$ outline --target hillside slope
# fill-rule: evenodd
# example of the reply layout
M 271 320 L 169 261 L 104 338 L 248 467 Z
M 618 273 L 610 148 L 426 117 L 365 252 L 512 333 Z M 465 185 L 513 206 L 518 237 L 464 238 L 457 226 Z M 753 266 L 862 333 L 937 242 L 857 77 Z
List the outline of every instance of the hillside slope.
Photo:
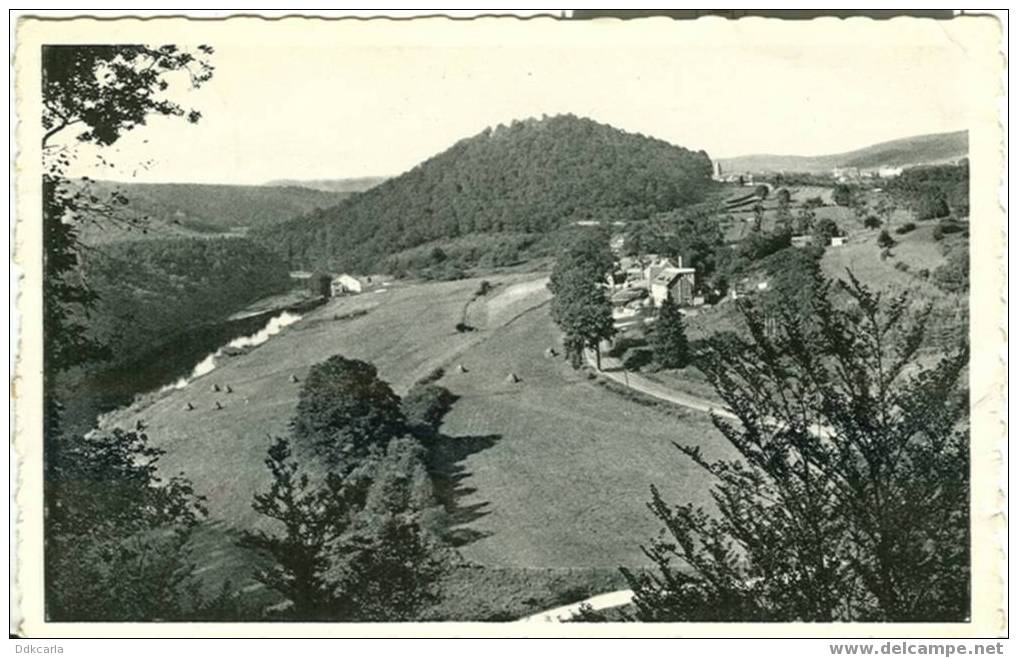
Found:
M 252 227 L 283 221 L 315 209 L 332 206 L 350 196 L 352 192 L 331 192 L 296 186 L 272 186 L 178 183 L 168 184 L 150 184 L 107 181 L 93 181 L 87 184 L 92 195 L 104 200 L 117 191 L 129 201 L 119 212 L 129 218 L 145 218 L 144 229 L 126 229 L 124 225 L 108 222 L 84 225 L 83 238 L 86 243 L 96 244 L 157 237 L 189 237 L 225 233 L 242 234 Z
M 854 167 L 862 169 L 872 169 L 934 163 L 956 160 L 968 156 L 968 131 L 959 131 L 915 136 L 876 144 L 860 149 L 844 153 L 819 156 L 806 156 L 761 154 L 719 159 L 724 172 L 820 172 L 841 167 Z
M 706 152 L 695 153 L 663 141 L 629 133 L 590 120 L 568 115 L 537 120 L 532 119 L 490 129 L 461 141 L 409 171 L 360 194 L 335 207 L 257 231 L 266 245 L 279 250 L 293 266 L 371 271 L 384 267 L 385 256 L 429 242 L 472 234 L 524 233 L 545 235 L 570 222 L 595 219 L 632 220 L 699 201 L 710 185 L 711 164 Z

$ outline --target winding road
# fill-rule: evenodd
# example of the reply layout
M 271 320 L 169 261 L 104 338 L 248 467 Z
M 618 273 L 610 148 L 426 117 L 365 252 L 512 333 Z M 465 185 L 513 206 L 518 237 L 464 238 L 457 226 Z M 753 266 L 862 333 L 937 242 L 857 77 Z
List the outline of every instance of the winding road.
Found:
M 602 355 L 602 370 L 597 372 L 598 376 L 608 379 L 634 390 L 661 400 L 705 413 L 713 413 L 719 416 L 731 419 L 737 419 L 734 414 L 710 400 L 689 394 L 677 391 L 662 384 L 653 381 L 637 373 L 624 371 L 618 359 Z M 588 364 L 595 368 L 595 359 L 593 353 L 589 350 L 585 350 L 585 357 Z

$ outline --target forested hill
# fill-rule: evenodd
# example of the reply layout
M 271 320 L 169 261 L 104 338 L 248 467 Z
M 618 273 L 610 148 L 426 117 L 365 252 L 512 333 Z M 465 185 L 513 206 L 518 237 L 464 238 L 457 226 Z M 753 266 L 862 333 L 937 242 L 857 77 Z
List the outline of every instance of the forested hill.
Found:
M 242 234 L 253 227 L 287 220 L 318 208 L 330 207 L 351 196 L 352 192 L 325 191 L 296 186 L 230 185 L 220 184 L 156 184 L 103 181 L 91 181 L 86 183 L 89 194 L 101 200 L 109 200 L 114 193 L 121 194 L 127 203 L 117 210 L 118 215 L 129 218 L 145 218 L 134 228 L 126 229 L 131 223 L 105 221 L 83 224 L 83 238 L 86 243 L 95 244 L 154 238 L 211 236 L 217 234 Z
M 420 245 L 472 235 L 505 233 L 542 235 L 571 222 L 582 220 L 633 220 L 702 200 L 710 183 L 711 163 L 706 153 L 693 152 L 657 139 L 629 133 L 586 119 L 566 115 L 538 120 L 531 119 L 492 129 L 461 141 L 409 171 L 332 207 L 283 223 L 258 229 L 254 236 L 286 257 L 292 266 L 371 271 L 384 267 L 385 256 Z

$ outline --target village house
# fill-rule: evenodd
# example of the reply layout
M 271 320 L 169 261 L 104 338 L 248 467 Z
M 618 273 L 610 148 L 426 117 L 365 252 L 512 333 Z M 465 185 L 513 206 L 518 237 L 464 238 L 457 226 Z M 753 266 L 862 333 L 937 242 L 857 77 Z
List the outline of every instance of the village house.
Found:
M 654 281 L 662 271 L 671 268 L 675 268 L 677 264 L 667 257 L 661 257 L 657 255 L 648 255 L 646 258 L 646 264 L 644 268 L 643 275 L 644 280 L 648 282 Z M 681 267 L 681 258 L 679 264 Z
M 333 277 L 331 283 L 331 292 L 333 296 L 348 294 L 358 294 L 364 291 L 365 282 L 361 279 L 352 275 L 344 273 Z
M 666 267 L 658 271 L 654 278 L 650 280 L 650 291 L 654 306 L 660 307 L 666 299 L 671 298 L 677 305 L 692 305 L 694 297 L 695 277 L 696 269 L 683 267 L 680 258 L 678 266 Z

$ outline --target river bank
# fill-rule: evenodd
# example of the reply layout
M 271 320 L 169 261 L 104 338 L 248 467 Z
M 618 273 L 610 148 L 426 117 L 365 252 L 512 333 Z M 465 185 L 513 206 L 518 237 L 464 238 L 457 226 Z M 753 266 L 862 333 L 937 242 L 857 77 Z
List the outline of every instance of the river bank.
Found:
M 195 370 L 202 362 L 237 339 L 256 334 L 268 327 L 274 319 L 285 313 L 302 314 L 324 303 L 324 297 L 291 297 L 278 295 L 256 301 L 246 309 L 221 321 L 183 329 L 172 338 L 129 360 L 117 364 L 59 377 L 54 382 L 55 393 L 64 408 L 63 421 L 66 431 L 73 433 L 83 433 L 93 428 L 101 415 L 130 404 L 137 396 L 180 383 L 181 379 L 193 375 Z

